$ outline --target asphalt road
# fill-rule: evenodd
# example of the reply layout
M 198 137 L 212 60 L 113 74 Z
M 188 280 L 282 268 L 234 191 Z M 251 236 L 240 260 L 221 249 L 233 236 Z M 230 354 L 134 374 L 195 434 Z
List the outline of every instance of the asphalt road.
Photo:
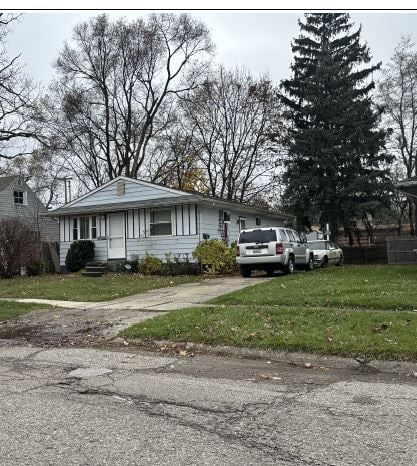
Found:
M 13 345 L 0 347 L 0 462 L 2 466 L 11 465 L 246 465 L 265 464 L 288 465 L 417 465 L 417 379 L 412 376 L 380 373 L 361 368 L 340 370 L 324 367 L 299 367 L 276 363 L 210 356 L 176 356 L 137 352 L 133 350 L 111 351 L 88 348 L 41 348 Z

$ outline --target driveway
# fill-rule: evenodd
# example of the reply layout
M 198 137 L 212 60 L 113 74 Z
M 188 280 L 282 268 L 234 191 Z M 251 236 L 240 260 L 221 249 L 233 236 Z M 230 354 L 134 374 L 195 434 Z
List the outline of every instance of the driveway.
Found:
M 191 283 L 148 291 L 144 293 L 104 302 L 82 302 L 36 299 L 17 299 L 13 301 L 40 303 L 52 305 L 63 308 L 42 312 L 36 311 L 14 320 L 7 321 L 0 326 L 0 340 L 8 340 L 2 343 L 12 344 L 14 340 L 20 343 L 24 341 L 37 345 L 56 346 L 78 345 L 85 346 L 98 344 L 115 337 L 119 331 L 129 326 L 168 311 L 202 305 L 213 298 L 271 279 L 266 277 L 243 278 L 239 277 L 223 277 L 221 278 L 208 279 L 198 283 Z

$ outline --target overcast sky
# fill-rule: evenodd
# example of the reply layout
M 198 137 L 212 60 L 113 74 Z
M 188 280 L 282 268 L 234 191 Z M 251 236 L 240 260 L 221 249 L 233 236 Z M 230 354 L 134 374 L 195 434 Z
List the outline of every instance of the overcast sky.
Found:
M 276 83 L 289 75 L 289 68 L 291 61 L 290 41 L 299 33 L 297 19 L 302 16 L 302 12 L 289 13 L 279 12 L 190 12 L 205 22 L 211 31 L 216 47 L 217 61 L 229 66 L 243 66 L 251 70 L 254 75 L 268 72 Z M 52 64 L 65 39 L 69 39 L 74 25 L 98 13 L 77 12 L 71 13 L 35 12 L 37 13 L 26 13 L 9 38 L 9 49 L 10 55 L 21 53 L 23 62 L 27 64 L 27 74 L 47 85 L 53 75 Z M 362 37 L 368 44 L 375 62 L 387 62 L 402 35 L 410 35 L 416 40 L 417 13 L 378 13 L 350 14 L 357 25 L 362 24 Z M 138 17 L 141 12 L 108 12 L 112 16 Z

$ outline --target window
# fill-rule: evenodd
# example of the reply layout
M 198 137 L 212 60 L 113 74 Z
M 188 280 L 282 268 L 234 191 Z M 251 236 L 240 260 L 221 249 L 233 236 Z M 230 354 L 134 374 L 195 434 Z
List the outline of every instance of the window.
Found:
M 256 217 L 255 220 L 256 227 L 257 226 L 261 226 L 261 219 L 260 217 Z
M 91 233 L 90 235 L 91 239 L 96 239 L 97 237 L 97 220 L 96 216 L 92 216 L 91 219 Z
M 289 240 L 288 236 L 285 230 L 281 229 L 278 231 L 280 231 L 280 235 L 281 241 L 288 242 Z
M 79 229 L 80 233 L 79 235 L 79 239 L 89 239 L 89 217 L 80 217 L 79 220 Z
M 231 218 L 230 212 L 226 211 L 224 211 L 223 214 L 223 222 L 225 223 L 229 223 Z
M 74 241 L 78 240 L 78 218 L 73 218 L 73 239 Z
M 97 239 L 97 216 L 84 216 L 82 217 L 74 217 L 72 226 L 73 238 L 72 236 L 73 241 L 79 240 L 90 239 Z
M 26 192 L 24 191 L 14 191 L 14 204 L 22 205 L 26 205 Z
M 150 235 L 153 236 L 172 235 L 171 209 L 169 208 L 167 209 L 163 209 L 155 210 L 151 211 L 150 216 Z
M 294 234 L 293 234 L 292 230 L 286 230 L 290 242 L 295 242 Z
M 239 239 L 239 244 L 252 243 L 266 243 L 277 240 L 276 234 L 276 230 L 263 230 L 259 229 L 261 230 L 256 230 L 248 231 L 241 233 Z
M 246 218 L 240 216 L 238 221 L 239 227 L 239 231 L 245 230 L 246 228 Z

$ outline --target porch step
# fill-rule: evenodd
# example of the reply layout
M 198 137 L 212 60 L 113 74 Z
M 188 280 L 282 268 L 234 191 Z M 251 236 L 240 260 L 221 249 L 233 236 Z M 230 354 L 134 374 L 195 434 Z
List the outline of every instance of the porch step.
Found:
M 86 272 L 97 272 L 106 273 L 108 270 L 109 269 L 105 266 L 86 266 L 85 269 Z
M 103 276 L 103 272 L 101 271 L 83 271 L 82 274 L 82 276 L 91 277 L 99 277 Z
M 92 277 L 100 277 L 108 271 L 107 264 L 102 262 L 94 261 L 86 264 L 85 270 L 82 273 L 83 276 Z

